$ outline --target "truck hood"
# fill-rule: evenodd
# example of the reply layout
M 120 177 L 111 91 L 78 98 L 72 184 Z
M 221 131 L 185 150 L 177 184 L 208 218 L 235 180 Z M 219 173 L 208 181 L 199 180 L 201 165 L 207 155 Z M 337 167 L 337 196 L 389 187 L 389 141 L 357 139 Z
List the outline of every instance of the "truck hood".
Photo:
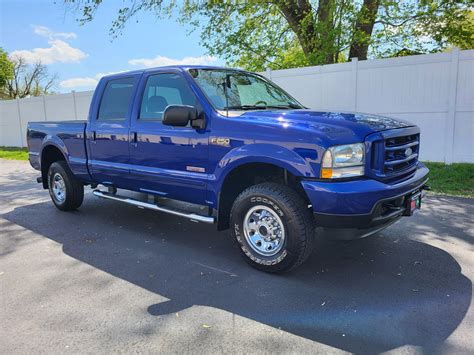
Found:
M 291 129 L 291 128 L 308 131 L 319 136 L 324 140 L 336 141 L 338 142 L 345 141 L 350 142 L 363 141 L 367 135 L 381 131 L 409 127 L 414 125 L 406 121 L 372 114 L 356 113 L 330 112 L 321 112 L 308 110 L 284 110 L 246 111 L 238 118 L 246 120 L 252 120 L 262 124 L 278 125 L 285 129 Z

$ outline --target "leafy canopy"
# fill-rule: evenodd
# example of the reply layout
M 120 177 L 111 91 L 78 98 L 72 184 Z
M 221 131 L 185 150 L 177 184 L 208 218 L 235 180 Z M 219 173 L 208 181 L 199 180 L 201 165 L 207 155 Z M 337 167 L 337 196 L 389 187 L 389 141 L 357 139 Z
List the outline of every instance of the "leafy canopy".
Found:
M 318 0 L 220 1 L 213 0 L 205 1 L 125 0 L 112 22 L 110 30 L 113 37 L 119 35 L 129 20 L 137 17 L 142 11 L 153 12 L 158 18 L 173 17 L 193 30 L 200 31 L 201 42 L 210 54 L 225 59 L 229 64 L 260 72 L 265 68 L 279 69 L 298 66 L 327 64 L 346 61 L 353 57 L 361 59 L 401 55 L 408 53 L 427 53 L 443 50 L 452 44 L 465 49 L 474 47 L 474 31 L 473 14 L 470 0 Z M 80 13 L 79 22 L 84 23 L 92 20 L 103 0 L 65 0 L 71 9 Z
M 40 62 L 32 64 L 28 64 L 26 60 L 20 56 L 15 56 L 11 58 L 5 53 L 6 60 L 9 60 L 8 69 L 8 76 L 5 77 L 5 82 L 0 87 L 0 99 L 15 99 L 49 94 L 53 93 L 52 89 L 55 85 L 57 78 L 56 74 L 49 74 L 47 67 Z
M 14 64 L 8 57 L 8 53 L 1 48 L 0 48 L 0 90 L 4 88 L 9 80 L 13 78 L 14 74 Z

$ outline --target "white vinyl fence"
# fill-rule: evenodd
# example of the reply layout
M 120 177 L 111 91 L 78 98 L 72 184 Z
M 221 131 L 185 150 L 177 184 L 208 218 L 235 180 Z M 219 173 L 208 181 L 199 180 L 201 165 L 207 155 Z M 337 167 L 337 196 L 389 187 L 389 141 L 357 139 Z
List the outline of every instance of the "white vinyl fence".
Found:
M 420 126 L 422 131 L 420 155 L 422 160 L 446 162 L 474 162 L 474 50 L 460 51 L 456 49 L 452 52 L 387 59 L 360 61 L 355 59 L 347 63 L 273 71 L 267 70 L 264 74 L 307 106 L 315 110 L 354 111 L 379 114 L 408 120 Z M 86 119 L 92 92 L 72 92 L 74 93 L 0 102 L 0 146 L 25 146 L 26 125 L 28 121 L 48 121 Z
M 14 100 L 0 101 L 0 146 L 26 146 L 26 127 L 28 121 L 57 121 L 68 120 L 87 119 L 90 102 L 92 98 L 93 91 L 88 91 L 84 92 L 74 92 L 66 94 L 60 94 Z
M 349 63 L 273 71 L 267 70 L 265 75 L 290 93 L 308 107 L 319 110 L 337 110 L 373 113 L 407 120 L 421 126 L 421 147 L 420 154 L 422 160 L 446 162 L 474 162 L 474 50 L 460 51 L 456 49 L 449 53 L 422 55 L 388 59 L 360 61 L 354 59 Z

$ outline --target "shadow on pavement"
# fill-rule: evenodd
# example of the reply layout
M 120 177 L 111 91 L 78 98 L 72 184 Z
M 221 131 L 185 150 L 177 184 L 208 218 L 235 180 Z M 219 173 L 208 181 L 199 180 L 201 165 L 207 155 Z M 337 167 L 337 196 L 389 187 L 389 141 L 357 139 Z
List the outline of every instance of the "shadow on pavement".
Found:
M 461 272 L 459 264 L 445 251 L 386 230 L 381 236 L 350 242 L 325 242 L 302 267 L 292 273 L 283 275 L 269 275 L 254 270 L 241 259 L 227 232 L 216 232 L 214 226 L 193 223 L 173 216 L 141 210 L 88 196 L 81 210 L 71 213 L 58 212 L 49 202 L 19 207 L 1 217 L 63 245 L 63 252 L 80 261 L 169 299 L 168 301 L 149 305 L 148 312 L 154 315 L 162 315 L 180 311 L 194 305 L 202 305 L 222 309 L 294 334 L 350 352 L 380 352 L 406 345 L 416 345 L 428 350 L 436 350 L 461 322 L 471 304 L 472 284 Z

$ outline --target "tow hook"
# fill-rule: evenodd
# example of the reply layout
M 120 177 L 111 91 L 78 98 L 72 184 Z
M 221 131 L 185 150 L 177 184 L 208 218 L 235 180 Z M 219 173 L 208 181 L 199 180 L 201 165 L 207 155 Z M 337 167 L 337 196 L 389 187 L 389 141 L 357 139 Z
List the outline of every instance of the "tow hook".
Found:
M 40 176 L 36 178 L 37 183 L 42 183 L 43 181 L 43 180 L 42 176 Z
M 428 185 L 424 185 L 421 190 L 422 194 L 422 198 L 424 198 L 426 195 L 425 189 L 427 191 L 429 191 L 431 190 L 431 187 Z

